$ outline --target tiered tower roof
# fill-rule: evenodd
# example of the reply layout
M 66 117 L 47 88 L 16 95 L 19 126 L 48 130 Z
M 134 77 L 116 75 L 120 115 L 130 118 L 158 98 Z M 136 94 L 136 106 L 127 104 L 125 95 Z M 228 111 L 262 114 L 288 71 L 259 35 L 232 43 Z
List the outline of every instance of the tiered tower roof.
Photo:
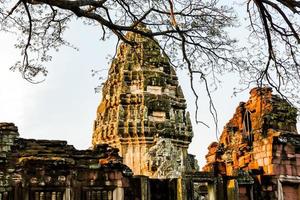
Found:
M 181 88 L 178 83 L 178 79 L 174 69 L 170 64 L 167 57 L 163 55 L 158 45 L 155 40 L 131 32 L 126 35 L 126 39 L 134 43 L 135 45 L 124 43 L 120 44 L 117 51 L 117 55 L 112 62 L 109 72 L 108 78 L 103 87 L 102 94 L 102 100 L 97 111 L 97 118 L 95 121 L 93 139 L 92 141 L 93 145 L 106 143 L 119 148 L 126 164 L 134 168 L 135 164 L 126 162 L 126 155 L 129 149 L 128 145 L 140 145 L 145 144 L 145 149 L 139 154 L 146 154 L 149 148 L 155 145 L 159 139 L 169 139 L 174 146 L 186 149 L 191 141 L 193 135 L 189 116 L 186 110 L 186 102 Z M 139 29 L 149 31 L 143 25 L 139 25 Z M 140 151 L 138 150 L 133 150 L 132 154 Z M 140 158 L 145 155 L 139 155 Z

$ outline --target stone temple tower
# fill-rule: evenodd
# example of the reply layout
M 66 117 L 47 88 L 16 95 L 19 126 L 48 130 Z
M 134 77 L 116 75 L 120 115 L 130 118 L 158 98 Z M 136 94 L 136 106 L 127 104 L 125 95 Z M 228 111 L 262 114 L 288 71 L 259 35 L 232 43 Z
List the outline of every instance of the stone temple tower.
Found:
M 107 80 L 103 86 L 102 93 L 102 100 L 97 110 L 97 117 L 94 123 L 94 130 L 92 142 L 94 146 L 98 144 L 108 144 L 119 149 L 124 163 L 132 169 L 135 175 L 145 175 L 154 178 L 174 178 L 178 177 L 191 168 L 189 161 L 189 157 L 187 150 L 193 136 L 189 115 L 186 111 L 186 103 L 174 69 L 169 63 L 167 58 L 162 54 L 156 42 L 150 39 L 134 33 L 127 33 L 126 38 L 137 45 L 132 46 L 123 42 L 118 48 L 116 58 L 112 61 Z M 139 24 L 139 28 L 148 31 L 145 26 Z

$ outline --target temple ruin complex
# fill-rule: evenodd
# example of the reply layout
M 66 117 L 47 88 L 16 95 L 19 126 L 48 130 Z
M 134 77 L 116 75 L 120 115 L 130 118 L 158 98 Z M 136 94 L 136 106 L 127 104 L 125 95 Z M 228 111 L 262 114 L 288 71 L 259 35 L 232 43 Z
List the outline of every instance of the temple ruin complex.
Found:
M 188 147 L 192 140 L 193 134 L 190 118 L 186 108 L 186 102 L 175 71 L 161 51 L 155 40 L 133 33 L 126 33 L 126 39 L 134 43 L 134 46 L 124 43 L 120 44 L 110 67 L 107 81 L 103 84 L 102 99 L 97 109 L 93 127 L 92 148 L 85 150 L 77 150 L 65 141 L 25 139 L 21 137 L 16 126 L 12 123 L 0 123 L 0 200 L 274 200 L 298 200 L 300 195 L 300 137 L 296 129 L 297 110 L 288 101 L 273 93 L 271 88 L 265 87 L 251 89 L 249 100 L 239 104 L 233 116 L 225 126 L 219 141 L 209 144 L 206 164 L 201 171 L 193 155 L 188 154 Z M 138 25 L 141 30 L 148 31 L 144 25 Z

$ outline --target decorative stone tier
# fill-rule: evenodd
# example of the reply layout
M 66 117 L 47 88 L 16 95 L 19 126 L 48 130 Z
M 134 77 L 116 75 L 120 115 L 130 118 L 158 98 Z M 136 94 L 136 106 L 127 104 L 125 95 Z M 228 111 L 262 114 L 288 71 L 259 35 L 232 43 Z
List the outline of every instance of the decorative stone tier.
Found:
M 127 33 L 126 38 L 136 44 L 132 46 L 125 43 L 120 44 L 118 49 L 116 58 L 113 60 L 109 71 L 108 78 L 103 87 L 102 94 L 102 100 L 97 111 L 97 117 L 94 124 L 94 131 L 92 141 L 93 145 L 102 144 L 108 144 L 120 149 L 121 156 L 124 158 L 124 164 L 128 165 L 133 170 L 135 175 L 146 175 L 152 177 L 156 177 L 165 178 L 170 176 L 164 174 L 169 174 L 172 178 L 175 172 L 181 174 L 188 167 L 186 163 L 187 157 L 187 149 L 193 135 L 189 115 L 186 111 L 186 103 L 175 72 L 169 63 L 167 58 L 163 56 L 157 43 L 153 40 L 146 38 L 134 33 Z M 171 153 L 164 149 L 164 154 L 159 163 L 152 161 L 156 159 L 148 150 L 159 148 L 160 144 L 170 145 Z M 170 165 L 169 170 L 162 172 L 159 170 L 162 163 L 166 165 Z M 147 30 L 143 25 L 139 25 L 139 29 Z

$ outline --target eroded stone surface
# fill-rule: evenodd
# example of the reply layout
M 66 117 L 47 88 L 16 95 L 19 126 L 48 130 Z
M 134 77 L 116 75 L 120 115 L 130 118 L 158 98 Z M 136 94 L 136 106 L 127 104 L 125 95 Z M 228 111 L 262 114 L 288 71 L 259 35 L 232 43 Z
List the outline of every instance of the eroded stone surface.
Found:
M 297 132 L 296 126 L 297 110 L 285 100 L 274 94 L 273 96 L 271 88 L 253 88 L 250 93 L 250 98 L 246 103 L 242 102 L 237 108 L 233 117 L 225 126 L 221 136 L 219 142 L 213 142 L 208 148 L 208 153 L 206 156 L 207 164 L 203 167 L 204 171 L 213 172 L 219 175 L 226 176 L 229 182 L 233 184 L 235 179 L 241 185 L 254 185 L 261 195 L 256 196 L 257 199 L 277 199 L 279 194 L 284 196 L 285 187 L 299 187 L 299 181 L 294 181 L 300 179 L 300 149 L 300 136 Z M 246 199 L 247 193 L 241 189 L 239 194 L 241 199 Z M 282 177 L 286 177 L 282 183 Z M 281 187 L 282 193 L 278 192 Z M 232 187 L 237 189 L 237 186 Z
M 168 62 L 168 59 L 162 55 L 158 45 L 152 40 L 133 33 L 126 34 L 127 39 L 136 43 L 135 47 L 124 43 L 119 46 L 116 58 L 112 62 L 109 72 L 108 79 L 104 84 L 102 93 L 103 97 L 97 111 L 97 118 L 95 121 L 92 143 L 94 145 L 107 143 L 120 149 L 120 154 L 124 159 L 124 163 L 132 169 L 136 175 L 147 175 L 151 177 L 162 177 L 157 170 L 160 166 L 154 167 L 146 164 L 150 160 L 156 160 L 148 152 L 150 148 L 154 147 L 160 139 L 168 139 L 181 157 L 182 168 L 187 157 L 187 149 L 193 135 L 190 121 L 186 111 L 186 103 L 175 72 Z M 144 25 L 140 25 L 140 29 L 145 29 Z M 177 160 L 171 165 L 175 167 Z
M 105 144 L 101 145 L 97 145 L 94 149 L 84 150 L 76 150 L 72 145 L 68 145 L 66 141 L 52 140 L 40 140 L 19 138 L 18 129 L 13 123 L 0 123 L 0 195 L 0 199 L 73 199 L 79 200 L 83 196 L 88 195 L 98 197 L 98 193 L 92 191 L 100 192 L 99 188 L 107 193 L 102 198 L 112 198 L 113 192 L 119 188 L 128 187 L 128 177 L 132 175 L 132 171 L 126 166 L 122 164 L 122 160 L 118 153 L 118 149 L 109 146 Z M 85 189 L 86 188 L 91 188 L 91 190 Z

